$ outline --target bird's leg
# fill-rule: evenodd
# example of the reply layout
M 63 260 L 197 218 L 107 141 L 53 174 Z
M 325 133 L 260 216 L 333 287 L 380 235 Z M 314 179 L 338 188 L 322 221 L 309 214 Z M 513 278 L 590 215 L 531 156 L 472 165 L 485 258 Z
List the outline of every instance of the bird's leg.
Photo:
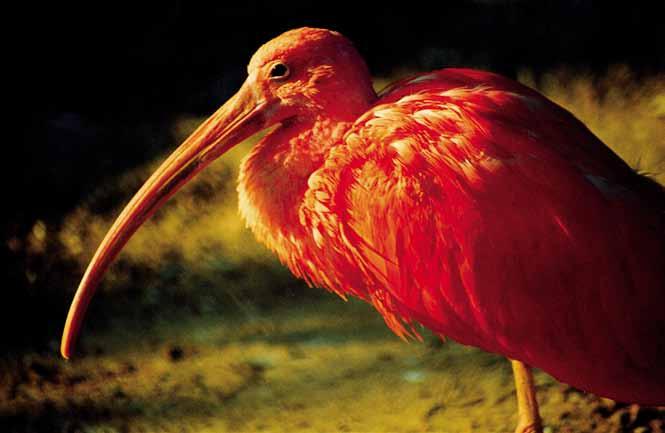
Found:
M 542 433 L 542 425 L 537 403 L 533 376 L 530 367 L 519 361 L 515 360 L 511 360 L 512 367 L 515 381 L 518 409 L 518 422 L 515 433 Z

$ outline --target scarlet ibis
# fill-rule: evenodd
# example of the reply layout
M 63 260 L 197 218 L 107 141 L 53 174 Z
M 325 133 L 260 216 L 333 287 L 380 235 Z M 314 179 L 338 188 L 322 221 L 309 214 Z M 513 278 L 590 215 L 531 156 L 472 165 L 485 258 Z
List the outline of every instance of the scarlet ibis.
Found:
M 445 69 L 399 81 L 376 95 L 365 63 L 350 41 L 338 33 L 323 29 L 303 28 L 286 32 L 262 46 L 250 60 L 247 79 L 238 92 L 193 133 L 146 182 L 116 220 L 96 252 L 80 284 L 67 318 L 60 351 L 69 358 L 89 301 L 104 272 L 133 233 L 181 186 L 238 142 L 266 128 L 274 127 L 243 160 L 238 183 L 240 210 L 249 227 L 297 277 L 342 295 L 353 295 L 374 305 L 397 336 L 417 336 L 416 323 L 457 341 L 511 358 L 517 387 L 520 432 L 542 431 L 529 365 L 537 367 L 566 383 L 604 397 L 641 404 L 665 404 L 665 190 L 633 171 L 574 116 L 535 91 L 497 74 L 467 69 Z

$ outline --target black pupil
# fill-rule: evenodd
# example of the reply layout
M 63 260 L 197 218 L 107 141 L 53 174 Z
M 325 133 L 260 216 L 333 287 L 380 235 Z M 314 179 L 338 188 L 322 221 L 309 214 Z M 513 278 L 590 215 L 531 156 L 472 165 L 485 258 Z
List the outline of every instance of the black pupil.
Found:
M 286 75 L 288 71 L 288 69 L 284 64 L 278 63 L 273 66 L 271 70 L 270 75 L 272 77 L 282 77 Z

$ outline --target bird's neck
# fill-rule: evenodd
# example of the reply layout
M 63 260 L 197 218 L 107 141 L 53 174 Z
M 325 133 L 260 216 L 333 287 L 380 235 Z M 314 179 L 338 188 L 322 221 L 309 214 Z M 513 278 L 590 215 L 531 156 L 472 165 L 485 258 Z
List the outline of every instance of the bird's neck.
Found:
M 336 118 L 328 116 L 315 116 L 288 121 L 266 136 L 255 146 L 241 164 L 238 188 L 240 213 L 259 240 L 275 252 L 285 262 L 290 262 L 293 258 L 293 248 L 300 248 L 293 243 L 305 242 L 308 236 L 299 221 L 299 209 L 308 186 L 306 181 L 314 171 L 321 167 L 331 147 L 341 142 L 344 134 L 358 115 L 354 113 Z

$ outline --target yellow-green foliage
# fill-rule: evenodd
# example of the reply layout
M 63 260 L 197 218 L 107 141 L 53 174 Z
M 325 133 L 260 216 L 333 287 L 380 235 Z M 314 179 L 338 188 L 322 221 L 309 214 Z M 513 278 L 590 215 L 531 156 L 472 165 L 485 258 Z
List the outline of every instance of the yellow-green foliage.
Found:
M 170 202 L 138 231 L 123 250 L 121 258 L 157 270 L 171 259 L 178 261 L 193 274 L 206 275 L 215 278 L 214 274 L 234 269 L 249 261 L 271 265 L 275 264 L 273 256 L 255 241 L 251 233 L 245 228 L 237 210 L 237 198 L 235 189 L 239 163 L 253 143 L 248 141 L 239 145 L 205 170 L 172 198 Z M 67 217 L 58 237 L 68 255 L 83 266 L 92 256 L 94 251 L 120 210 L 120 206 L 111 214 L 97 214 L 91 211 L 91 204 L 84 204 Z M 154 161 L 122 176 L 111 184 L 101 186 L 91 203 L 121 190 L 126 202 L 163 160 L 163 156 Z M 203 119 L 186 118 L 176 123 L 173 132 L 174 142 L 181 142 Z M 113 285 L 114 280 L 122 280 L 127 276 L 112 268 L 106 280 Z
M 513 381 L 508 361 L 498 356 L 452 343 L 440 345 L 429 335 L 429 344 L 406 344 L 394 336 L 368 304 L 357 302 L 343 303 L 333 297 L 306 305 L 291 304 L 254 317 L 201 316 L 184 320 L 165 319 L 137 329 L 123 321 L 107 333 L 84 334 L 80 345 L 90 354 L 65 363 L 60 359 L 32 354 L 7 365 L 0 363 L 0 389 L 15 390 L 0 394 L 0 414 L 20 426 L 49 426 L 47 431 L 60 432 L 73 430 L 87 432 L 366 432 L 434 432 L 485 433 L 513 431 L 517 420 Z M 541 414 L 548 432 L 580 432 L 657 431 L 659 411 L 640 411 L 639 422 L 642 427 L 623 429 L 637 411 L 561 385 L 539 370 L 535 374 Z
M 536 89 L 571 112 L 582 121 L 605 143 L 610 147 L 631 166 L 641 173 L 646 174 L 665 185 L 665 75 L 638 80 L 627 66 L 615 66 L 602 78 L 565 69 L 545 74 L 537 80 L 530 71 L 522 71 L 519 75 L 520 81 Z
M 235 187 L 239 161 L 253 143 L 245 142 L 217 161 L 182 190 L 156 217 L 137 232 L 122 254 L 125 259 L 158 270 L 167 257 L 175 257 L 193 274 L 210 274 L 213 279 L 216 274 L 250 261 L 254 263 L 275 264 L 273 256 L 257 243 L 243 224 L 238 214 Z M 519 75 L 521 81 L 537 89 L 579 117 L 595 133 L 631 165 L 665 183 L 665 76 L 636 81 L 626 67 L 617 67 L 600 79 L 564 70 L 546 74 L 537 80 L 527 70 Z M 67 218 L 59 237 L 67 253 L 84 267 L 120 208 L 111 215 L 99 215 L 92 212 L 89 205 L 82 205 Z M 110 193 L 121 191 L 127 200 L 156 167 L 159 160 L 124 175 L 109 185 L 102 186 L 98 195 L 102 197 Z M 202 119 L 185 118 L 175 125 L 173 131 L 174 144 L 183 140 Z M 122 278 L 121 274 L 111 272 L 107 281 Z M 379 89 L 391 80 L 381 79 L 375 83 Z

